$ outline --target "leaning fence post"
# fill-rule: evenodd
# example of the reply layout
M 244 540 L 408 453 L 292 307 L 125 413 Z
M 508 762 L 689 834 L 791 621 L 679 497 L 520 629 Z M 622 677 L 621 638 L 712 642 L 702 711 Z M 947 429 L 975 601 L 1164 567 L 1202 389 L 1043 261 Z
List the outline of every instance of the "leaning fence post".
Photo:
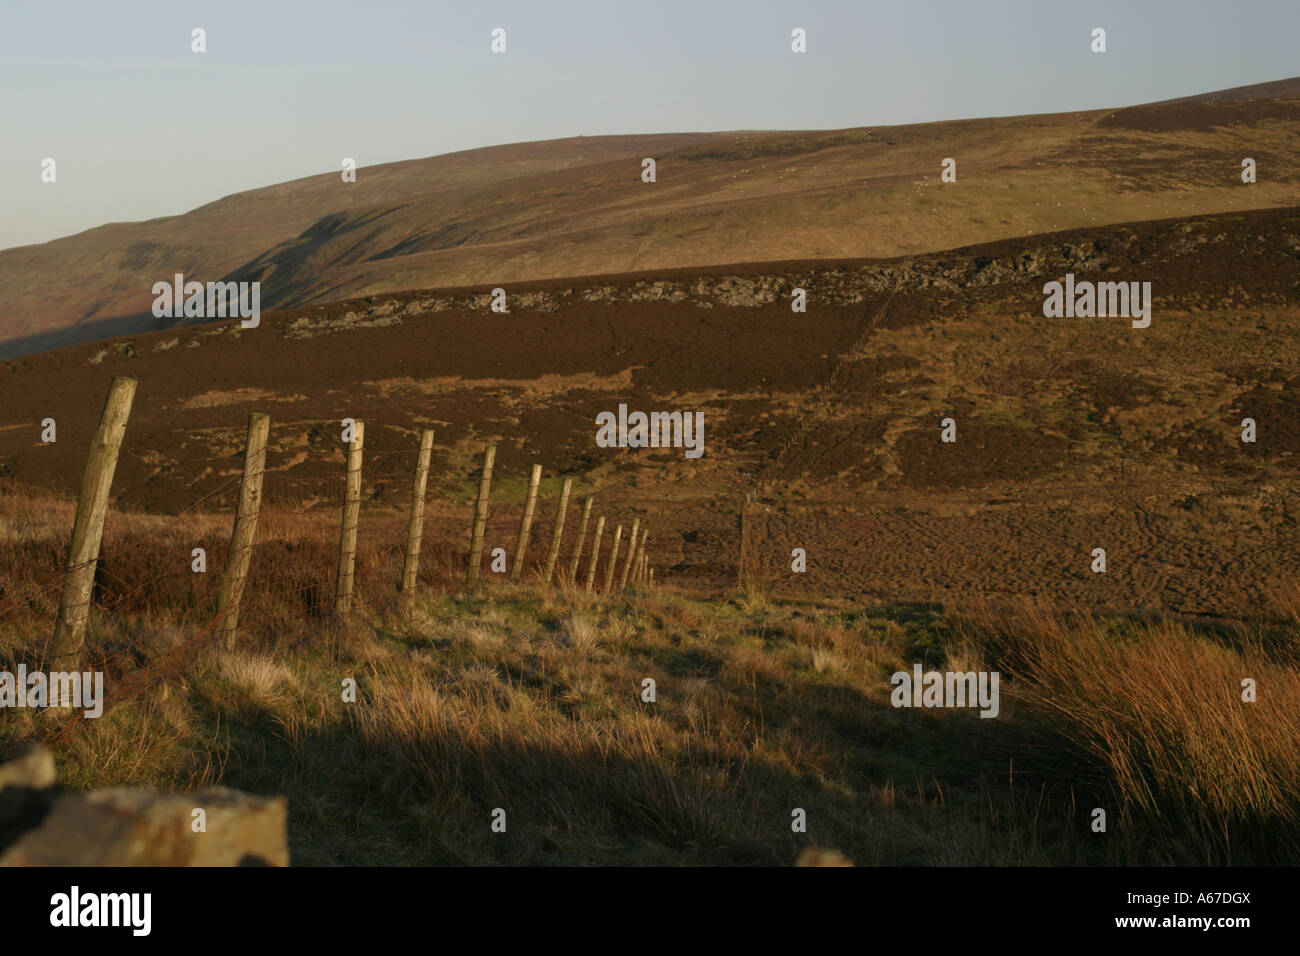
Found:
M 470 553 L 467 574 L 467 587 L 473 589 L 477 584 L 480 572 L 483 538 L 486 521 L 492 475 L 496 449 L 494 444 L 489 443 L 485 448 L 482 472 L 472 525 Z
M 364 433 L 364 422 L 355 420 L 353 428 L 353 440 L 348 448 L 345 497 L 343 511 L 335 610 L 338 617 L 343 618 L 349 614 L 351 609 L 355 567 L 355 557 L 361 489 L 361 475 Z
M 76 513 L 58 614 L 53 637 L 53 662 L 66 666 L 76 665 L 85 636 L 109 493 L 124 432 L 131 411 L 137 380 L 125 377 L 113 378 L 97 431 L 92 442 L 84 472 Z
M 559 553 L 564 525 L 567 515 L 567 509 L 572 486 L 572 478 L 565 478 L 562 487 L 546 563 L 543 574 L 543 583 L 550 585 Z
M 644 585 L 646 563 L 645 544 L 645 535 L 643 531 L 643 537 L 642 544 L 638 551 L 638 555 L 636 565 L 634 571 L 634 581 L 636 585 L 640 586 Z
M 222 619 L 220 628 L 225 650 L 234 650 L 240 604 L 251 559 L 251 555 L 260 508 L 270 417 L 263 413 L 251 413 L 248 424 L 244 468 L 237 511 L 226 566 L 219 591 L 218 606 Z
M 413 484 L 405 556 L 400 590 L 407 599 L 412 595 L 416 586 L 423 530 L 426 490 L 434 433 L 432 429 L 423 429 L 422 433 Z
M 619 581 L 619 591 L 624 590 L 629 580 L 631 570 L 636 557 L 637 546 L 639 542 L 640 517 L 634 519 L 628 541 L 627 555 Z
M 585 535 L 591 510 L 593 506 L 594 496 L 588 495 L 585 501 L 568 572 L 567 579 L 576 583 L 580 558 L 582 553 Z
M 613 538 L 612 545 L 612 549 L 606 573 L 605 581 L 603 590 L 607 593 L 611 592 L 616 569 L 616 565 L 619 552 L 621 535 L 623 526 L 620 523 L 616 528 Z
M 634 536 L 632 543 L 633 547 L 632 568 L 632 573 L 630 579 L 631 583 L 639 583 L 639 578 L 646 539 L 648 536 L 648 522 L 647 525 L 642 526 L 639 538 Z
M 585 580 L 585 591 L 592 591 L 594 584 L 603 531 L 606 520 L 604 516 L 599 516 L 595 527 L 591 555 Z
M 530 533 L 542 471 L 541 465 L 535 464 L 532 468 L 527 494 L 525 506 L 521 521 L 514 560 L 510 569 L 510 575 L 512 579 L 518 579 L 522 574 Z

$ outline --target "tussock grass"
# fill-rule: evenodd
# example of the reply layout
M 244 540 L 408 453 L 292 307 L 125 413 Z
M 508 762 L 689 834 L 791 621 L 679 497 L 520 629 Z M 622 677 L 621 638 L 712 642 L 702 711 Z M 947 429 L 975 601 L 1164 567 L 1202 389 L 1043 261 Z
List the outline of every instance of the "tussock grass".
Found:
M 1297 848 L 1300 601 L 1285 596 L 1255 623 L 1209 627 L 1170 620 L 1072 617 L 1036 605 L 945 610 L 935 605 L 848 608 L 688 595 L 663 586 L 610 596 L 564 586 L 492 582 L 473 595 L 435 574 L 401 602 L 392 589 L 398 565 L 376 537 L 358 566 L 358 611 L 342 626 L 283 583 L 304 581 L 329 590 L 332 526 L 281 516 L 260 546 L 258 561 L 283 564 L 249 592 L 236 649 L 228 653 L 205 631 L 218 578 L 171 567 L 189 554 L 190 533 L 177 522 L 156 524 L 148 540 L 130 516 L 114 515 L 115 562 L 87 640 L 87 666 L 105 670 L 109 704 L 99 721 L 21 709 L 0 718 L 0 758 L 32 738 L 55 745 L 65 785 L 79 788 L 136 784 L 182 791 L 215 784 L 289 796 L 291 851 L 298 864 L 379 864 L 791 864 L 805 847 L 835 848 L 859 865 L 1048 865 L 1294 862 Z M 0 670 L 41 661 L 52 618 L 38 562 L 63 547 L 56 535 L 0 538 Z M 919 661 L 929 668 L 1001 672 L 1002 715 L 986 721 L 971 711 L 891 708 L 889 675 Z M 1090 831 L 1091 809 L 1109 808 L 1106 834 Z M 1241 678 L 1257 680 L 1258 702 L 1240 702 Z M 807 812 L 807 833 L 790 830 L 796 807 Z M 42 511 L 0 508 L 12 523 Z M 506 833 L 489 829 L 497 808 L 506 811 Z M 343 701 L 345 682 L 356 682 L 356 702 Z M 647 678 L 654 681 L 655 701 L 643 700 Z
M 1154 829 L 1180 838 L 1156 848 L 1165 862 L 1229 864 L 1247 859 L 1300 856 L 1300 679 L 1295 646 L 1294 616 L 1271 635 L 1238 627 L 1225 634 L 1203 633 L 1175 620 L 1120 622 L 1099 620 L 1087 615 L 1067 617 L 1034 604 L 1010 608 L 981 608 L 967 615 L 960 628 L 971 642 L 982 646 L 992 663 L 1016 676 L 1014 696 L 1034 726 L 1059 737 L 1103 778 L 1124 826 Z M 1255 681 L 1256 701 L 1243 701 L 1244 679 Z

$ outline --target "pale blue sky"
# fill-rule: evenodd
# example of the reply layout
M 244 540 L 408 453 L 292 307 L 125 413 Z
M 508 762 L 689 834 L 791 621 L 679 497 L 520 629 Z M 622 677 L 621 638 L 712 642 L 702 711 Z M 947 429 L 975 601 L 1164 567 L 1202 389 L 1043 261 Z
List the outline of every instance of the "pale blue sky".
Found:
M 178 214 L 227 194 L 337 169 L 344 155 L 369 165 L 494 144 L 582 135 L 740 129 L 837 128 L 1120 106 L 1299 75 L 1300 2 L 1296 0 L 899 0 L 895 2 L 739 0 L 547 2 L 396 0 L 63 0 L 57 4 L 4 0 L 0 50 L 0 248 L 43 241 L 107 222 Z M 506 55 L 491 54 L 489 32 L 498 25 L 509 31 Z M 56 185 L 40 183 L 40 161 L 48 155 L 59 163 Z M 207 30 L 208 53 L 190 53 L 190 30 L 199 25 Z M 790 29 L 808 30 L 808 54 L 790 53 Z M 1109 52 L 1090 53 L 1090 31 L 1106 27 Z

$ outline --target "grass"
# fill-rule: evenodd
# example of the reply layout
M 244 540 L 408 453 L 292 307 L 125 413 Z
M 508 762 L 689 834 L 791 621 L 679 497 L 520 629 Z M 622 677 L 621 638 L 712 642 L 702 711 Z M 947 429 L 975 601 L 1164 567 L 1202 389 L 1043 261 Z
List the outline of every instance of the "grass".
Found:
M 298 864 L 409 865 L 790 865 L 805 847 L 832 847 L 859 865 L 1285 864 L 1300 852 L 1300 589 L 1256 621 L 1204 627 L 1160 617 L 1091 619 L 1034 605 L 838 607 L 780 602 L 764 594 L 702 595 L 635 588 L 616 596 L 493 582 L 476 594 L 463 593 L 451 569 L 434 561 L 409 605 L 391 595 L 397 561 L 374 535 L 358 562 L 359 612 L 345 627 L 322 616 L 291 584 L 329 578 L 329 526 L 283 516 L 270 520 L 260 559 L 299 566 L 250 589 L 237 650 L 227 653 L 203 632 L 217 580 L 161 572 L 158 555 L 187 554 L 192 529 L 140 517 L 114 516 L 115 584 L 86 644 L 91 663 L 105 670 L 109 704 L 99 721 L 14 709 L 0 723 L 0 755 L 38 738 L 55 746 L 65 786 L 84 788 L 131 784 L 181 791 L 217 784 L 289 797 L 291 858 Z M 51 616 L 31 567 L 60 549 L 62 511 L 10 508 L 0 544 L 1 670 L 41 661 Z M 1002 675 L 1001 716 L 987 721 L 968 710 L 891 708 L 889 675 L 918 661 L 942 670 L 994 669 Z M 1256 680 L 1257 702 L 1240 701 L 1242 677 Z M 1107 832 L 1089 828 L 1095 807 L 1107 809 Z M 807 811 L 807 833 L 790 830 L 796 807 Z M 488 825 L 498 807 L 507 813 L 504 835 Z M 346 681 L 355 681 L 356 702 L 344 702 Z
M 1086 615 L 1072 621 L 1029 604 L 1010 611 L 977 610 L 960 625 L 960 631 L 1019 679 L 1018 697 L 1040 740 L 1054 737 L 1084 759 L 1095 778 L 1106 781 L 1114 805 L 1124 822 L 1177 838 L 1177 847 L 1160 848 L 1156 862 L 1201 862 L 1226 865 L 1248 859 L 1294 859 L 1300 850 L 1296 821 L 1300 800 L 1300 646 L 1292 617 L 1292 627 L 1229 630 L 1225 636 L 1211 636 L 1170 620 L 1155 620 L 1120 629 Z M 1255 686 L 1254 700 L 1248 700 L 1247 681 Z

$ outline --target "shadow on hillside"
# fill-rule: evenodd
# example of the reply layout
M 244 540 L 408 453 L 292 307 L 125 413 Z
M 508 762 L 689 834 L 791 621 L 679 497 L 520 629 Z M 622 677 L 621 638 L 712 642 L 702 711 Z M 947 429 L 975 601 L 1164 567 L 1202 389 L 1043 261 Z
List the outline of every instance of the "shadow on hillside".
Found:
M 753 693 L 767 704 L 744 726 L 682 740 L 619 721 L 597 722 L 589 718 L 548 722 L 526 741 L 511 734 L 509 709 L 484 714 L 454 693 L 450 713 L 412 730 L 350 708 L 328 725 L 286 734 L 271 716 L 222 717 L 232 736 L 223 784 L 257 792 L 282 793 L 289 797 L 291 855 L 297 865 L 791 865 L 804 845 L 834 847 L 861 864 L 925 865 L 936 862 L 927 827 L 918 821 L 939 821 L 944 831 L 968 829 L 956 842 L 970 862 L 1009 863 L 1001 849 L 980 857 L 992 844 L 991 832 L 980 832 L 984 782 L 997 770 L 1004 745 L 980 746 L 1005 734 L 994 722 L 973 720 L 967 746 L 953 749 L 952 727 L 926 713 L 901 713 L 847 685 L 792 686 L 756 678 Z M 792 810 L 806 811 L 807 832 L 792 832 Z M 493 812 L 505 810 L 506 833 L 492 832 Z M 905 795 L 893 804 L 893 783 Z M 948 792 L 936 796 L 936 778 Z
M 150 312 L 141 312 L 115 318 L 80 324 L 59 330 L 0 341 L 0 361 L 9 361 L 41 352 L 113 339 L 118 337 L 164 330 L 175 324 L 176 320 L 168 318 L 159 319 Z

